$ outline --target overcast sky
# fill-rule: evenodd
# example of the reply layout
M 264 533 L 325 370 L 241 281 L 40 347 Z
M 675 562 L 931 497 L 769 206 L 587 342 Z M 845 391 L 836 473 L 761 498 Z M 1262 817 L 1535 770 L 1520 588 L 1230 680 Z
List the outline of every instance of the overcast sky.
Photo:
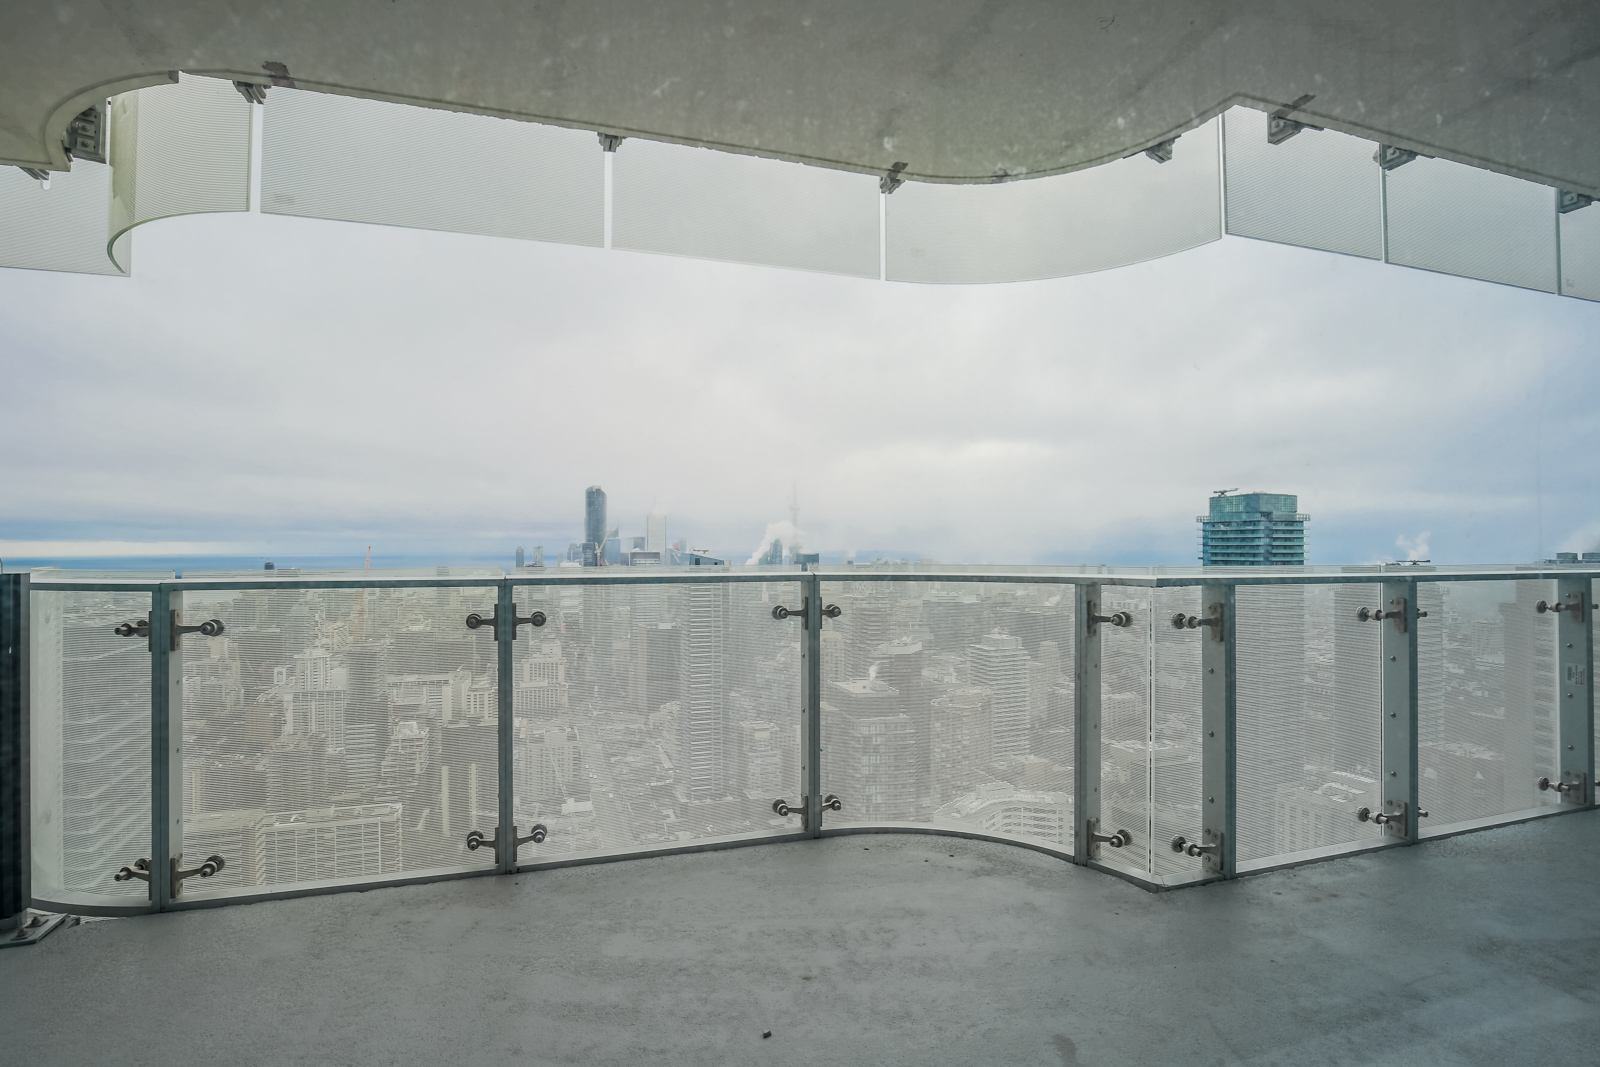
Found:
M 1217 487 L 1297 493 L 1310 522 L 1310 562 L 1342 564 L 1421 554 L 1450 563 L 1528 561 L 1540 551 L 1600 549 L 1599 305 L 1236 238 L 1140 266 L 1048 282 L 970 287 L 893 284 L 640 254 L 250 214 L 165 219 L 137 230 L 131 280 L 0 269 L 0 340 L 7 413 L 0 423 L 0 555 L 36 554 L 39 542 L 198 542 L 222 551 L 282 555 L 498 552 L 541 543 L 553 553 L 580 536 L 584 487 L 601 483 L 623 535 L 640 534 L 652 503 L 667 513 L 670 538 L 747 555 L 797 490 L 808 548 L 1004 563 L 1194 563 L 1197 516 Z

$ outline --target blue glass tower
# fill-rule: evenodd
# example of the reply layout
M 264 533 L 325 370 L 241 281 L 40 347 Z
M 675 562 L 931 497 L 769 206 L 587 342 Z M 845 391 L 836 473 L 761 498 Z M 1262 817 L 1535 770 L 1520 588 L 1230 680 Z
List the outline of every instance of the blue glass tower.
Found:
M 1232 496 L 1223 491 L 1209 499 L 1209 514 L 1197 517 L 1201 527 L 1201 563 L 1207 566 L 1298 566 L 1305 564 L 1305 525 L 1310 516 L 1297 512 L 1297 495 L 1255 492 Z

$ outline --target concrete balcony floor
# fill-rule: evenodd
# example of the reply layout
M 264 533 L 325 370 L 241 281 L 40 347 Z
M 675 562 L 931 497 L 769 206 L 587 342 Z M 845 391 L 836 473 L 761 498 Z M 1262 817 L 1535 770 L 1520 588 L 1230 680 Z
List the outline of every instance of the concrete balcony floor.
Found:
M 1161 895 L 1006 844 L 912 835 L 856 836 L 95 923 L 56 932 L 38 946 L 0 952 L 0 1063 L 9 1064 L 595 1064 L 1058 1065 L 1067 1064 L 1486 1064 L 1592 1062 L 1600 1032 L 1600 813 L 1583 813 Z

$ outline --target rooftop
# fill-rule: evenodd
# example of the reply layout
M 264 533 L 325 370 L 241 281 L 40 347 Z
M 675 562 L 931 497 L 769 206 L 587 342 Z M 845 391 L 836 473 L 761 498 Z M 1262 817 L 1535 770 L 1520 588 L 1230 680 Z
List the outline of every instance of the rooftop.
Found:
M 0 953 L 0 1001 L 7 1005 L 10 1062 L 40 1066 L 107 1062 L 109 1049 L 139 1050 L 139 1062 L 178 1062 L 208 1056 L 249 1063 L 414 1063 L 917 1064 L 1401 1063 L 1490 1064 L 1585 1061 L 1600 1037 L 1593 964 L 1600 942 L 1593 887 L 1600 881 L 1600 816 L 1590 811 L 1176 892 L 1154 894 L 1038 853 L 997 843 L 917 835 L 864 835 L 98 922 L 58 932 L 28 951 Z

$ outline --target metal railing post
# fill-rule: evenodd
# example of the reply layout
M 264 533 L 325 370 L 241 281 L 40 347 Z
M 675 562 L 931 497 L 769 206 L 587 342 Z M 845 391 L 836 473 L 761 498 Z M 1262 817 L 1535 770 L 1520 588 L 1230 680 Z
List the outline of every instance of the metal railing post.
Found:
M 820 838 L 822 830 L 822 813 L 821 762 L 823 742 L 821 720 L 821 646 L 822 618 L 821 584 L 818 574 L 808 572 L 801 576 L 803 619 L 801 657 L 802 743 L 801 764 L 802 790 L 806 806 L 805 824 L 811 838 Z
M 1219 620 L 1220 624 L 1202 639 L 1202 833 L 1204 845 L 1221 845 L 1220 850 L 1204 854 L 1207 871 L 1229 879 L 1236 874 L 1236 639 L 1235 587 L 1232 583 L 1209 582 L 1202 586 L 1202 616 Z
M 175 653 L 173 633 L 174 613 L 182 610 L 182 591 L 161 584 L 152 590 L 149 637 L 151 661 L 151 844 L 150 899 L 157 911 L 168 908 L 176 895 L 171 880 L 172 861 L 182 853 L 182 670 L 181 651 Z
M 1419 809 L 1417 724 L 1418 702 L 1417 582 L 1413 579 L 1393 579 L 1382 582 L 1383 612 L 1380 646 L 1381 660 L 1383 797 L 1385 813 L 1401 813 L 1401 819 L 1384 824 L 1385 835 L 1414 844 L 1418 839 L 1418 823 L 1423 814 Z
M 8 932 L 21 924 L 31 904 L 32 890 L 30 744 L 30 576 L 26 573 L 0 574 L 0 932 Z
M 498 776 L 496 837 L 497 841 L 497 868 L 502 873 L 513 873 L 517 867 L 518 852 L 513 825 L 514 781 L 514 702 L 513 651 L 517 628 L 514 589 L 507 579 L 498 584 L 496 639 L 497 667 L 497 742 Z
M 1564 783 L 1581 783 L 1581 789 L 1562 791 L 1562 805 L 1595 806 L 1594 697 L 1594 610 L 1590 577 L 1557 579 L 1557 603 L 1567 607 L 1559 612 L 1557 623 L 1558 718 L 1559 770 Z
M 1091 620 L 1099 605 L 1101 590 L 1099 582 L 1075 585 L 1074 696 L 1075 709 L 1074 826 L 1074 861 L 1088 865 L 1094 854 L 1091 832 L 1100 819 L 1101 750 L 1100 712 L 1101 704 L 1100 633 Z

